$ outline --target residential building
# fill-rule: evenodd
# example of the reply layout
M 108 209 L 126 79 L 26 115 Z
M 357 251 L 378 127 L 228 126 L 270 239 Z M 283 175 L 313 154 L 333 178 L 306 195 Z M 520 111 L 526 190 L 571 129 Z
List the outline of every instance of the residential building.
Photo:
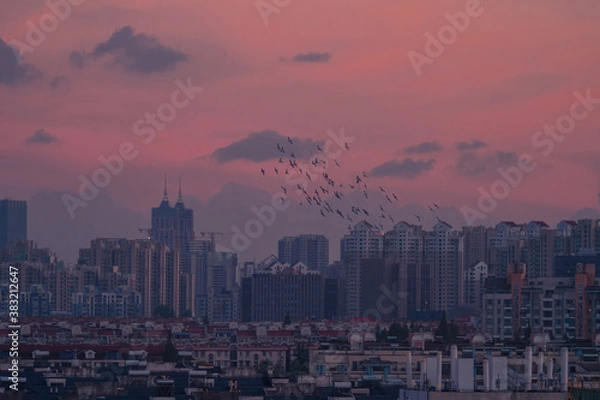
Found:
M 18 200 L 4 199 L 0 201 L 0 249 L 1 249 L 12 243 L 19 241 L 27 240 L 27 202 Z

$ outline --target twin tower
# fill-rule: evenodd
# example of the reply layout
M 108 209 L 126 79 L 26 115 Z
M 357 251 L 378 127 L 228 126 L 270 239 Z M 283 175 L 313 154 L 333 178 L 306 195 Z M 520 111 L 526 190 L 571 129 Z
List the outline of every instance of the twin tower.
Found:
M 185 207 L 183 202 L 181 188 L 181 178 L 179 178 L 179 188 L 178 197 L 175 204 L 172 207 L 168 199 L 167 182 L 167 178 L 165 175 L 164 186 L 164 196 L 159 206 L 152 209 L 152 219 L 151 224 L 152 238 L 154 242 L 167 244 L 170 249 L 185 253 L 189 252 L 189 245 L 194 239 L 193 210 Z

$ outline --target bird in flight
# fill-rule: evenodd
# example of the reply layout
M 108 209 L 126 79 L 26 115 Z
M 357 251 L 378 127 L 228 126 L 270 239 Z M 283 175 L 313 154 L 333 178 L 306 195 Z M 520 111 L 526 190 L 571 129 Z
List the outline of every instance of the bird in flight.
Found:
M 265 170 L 262 168 L 260 168 L 260 170 L 263 176 L 264 174 L 265 176 Z
M 290 144 L 293 144 L 293 141 L 292 140 L 288 135 L 287 139 Z
M 421 221 L 421 217 L 420 216 L 415 214 L 414 216 L 416 217 L 418 221 Z

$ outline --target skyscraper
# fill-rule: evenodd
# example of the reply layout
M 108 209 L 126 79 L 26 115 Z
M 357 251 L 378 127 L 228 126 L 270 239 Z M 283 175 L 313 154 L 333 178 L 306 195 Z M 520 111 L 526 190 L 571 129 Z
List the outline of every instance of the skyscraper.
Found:
M 13 242 L 27 239 L 27 201 L 5 199 L 0 201 L 0 248 L 4 248 L 9 244 Z
M 162 243 L 167 245 L 171 250 L 180 252 L 181 256 L 182 272 L 186 272 L 189 268 L 188 255 L 190 242 L 194 240 L 193 217 L 193 210 L 185 208 L 181 193 L 181 179 L 179 182 L 179 194 L 175 205 L 171 206 L 168 199 L 167 186 L 167 181 L 165 176 L 164 195 L 162 201 L 158 207 L 152 209 L 152 238 L 155 243 Z
M 285 237 L 279 240 L 278 245 L 278 259 L 283 263 L 293 264 L 299 262 L 301 262 L 308 266 L 310 270 L 316 270 L 324 275 L 326 267 L 329 265 L 329 241 L 324 235 L 314 234 L 304 234 L 294 237 Z

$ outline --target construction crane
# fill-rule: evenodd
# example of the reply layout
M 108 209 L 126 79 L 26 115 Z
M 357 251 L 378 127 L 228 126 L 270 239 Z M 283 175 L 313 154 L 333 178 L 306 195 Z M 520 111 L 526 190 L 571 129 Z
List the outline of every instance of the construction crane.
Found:
M 211 245 L 212 251 L 216 251 L 215 240 L 215 236 L 218 235 L 222 235 L 220 236 L 227 235 L 229 234 L 225 232 L 214 232 L 210 231 L 212 232 L 197 232 L 203 237 L 208 235 L 209 237 L 210 235 Z
M 147 239 L 151 240 L 152 238 L 152 229 L 150 228 L 140 228 L 137 230 L 141 233 L 146 233 L 147 237 Z

